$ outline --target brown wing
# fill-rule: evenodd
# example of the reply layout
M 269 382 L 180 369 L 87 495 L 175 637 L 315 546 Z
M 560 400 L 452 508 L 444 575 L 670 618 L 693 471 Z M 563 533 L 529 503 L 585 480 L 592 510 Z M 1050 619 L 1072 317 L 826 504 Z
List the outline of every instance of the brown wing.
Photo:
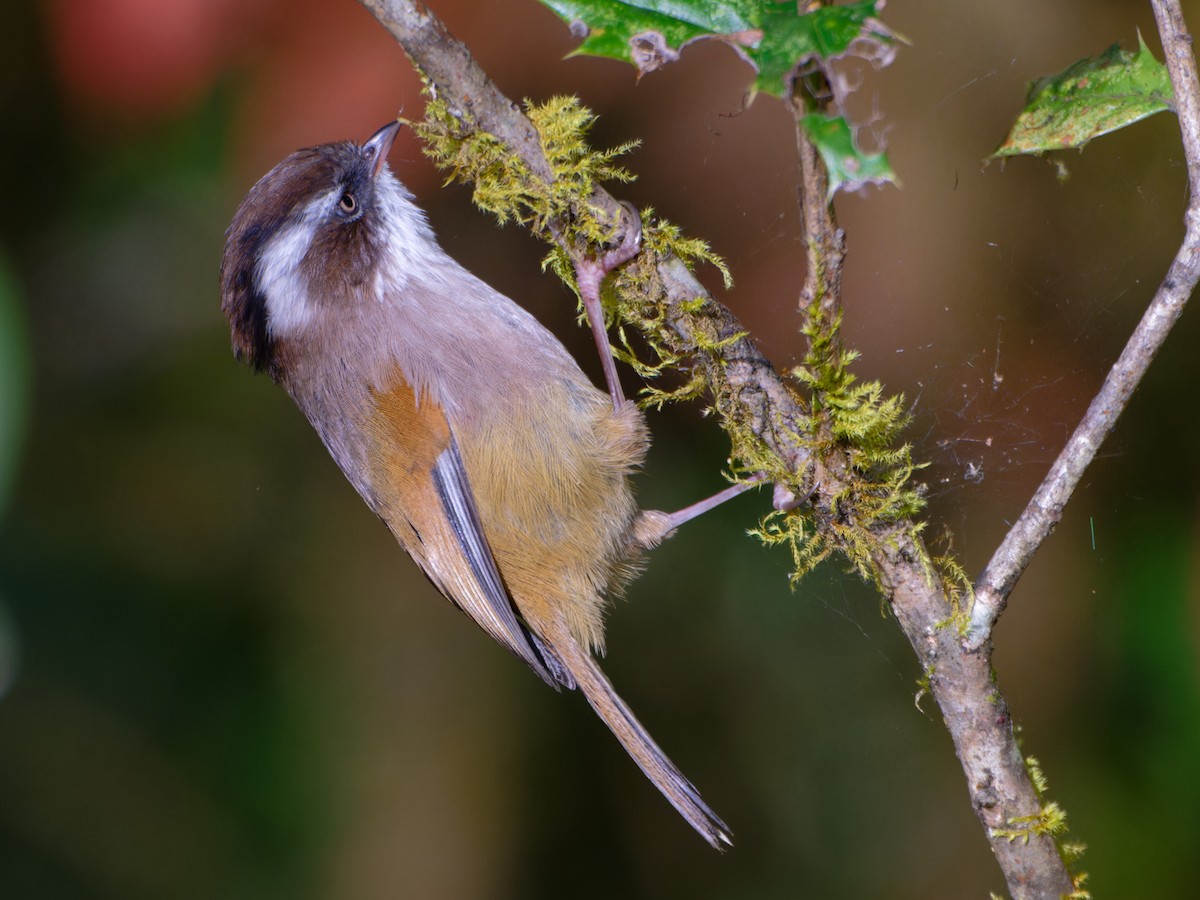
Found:
M 369 469 L 378 513 L 435 586 L 491 636 L 532 667 L 537 674 L 553 686 L 570 678 L 555 656 L 519 620 L 485 536 L 463 461 L 453 434 L 442 409 L 426 397 L 418 401 L 409 385 L 401 381 L 393 388 L 376 396 L 376 408 L 367 429 L 370 438 Z

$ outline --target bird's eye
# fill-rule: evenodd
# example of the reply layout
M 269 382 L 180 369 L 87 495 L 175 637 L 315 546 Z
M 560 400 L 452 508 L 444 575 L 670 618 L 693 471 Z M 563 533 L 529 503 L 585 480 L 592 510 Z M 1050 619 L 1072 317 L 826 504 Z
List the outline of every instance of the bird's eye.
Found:
M 338 205 L 341 211 L 346 214 L 352 214 L 356 212 L 358 208 L 358 203 L 356 198 L 352 192 L 346 192 L 341 195 Z

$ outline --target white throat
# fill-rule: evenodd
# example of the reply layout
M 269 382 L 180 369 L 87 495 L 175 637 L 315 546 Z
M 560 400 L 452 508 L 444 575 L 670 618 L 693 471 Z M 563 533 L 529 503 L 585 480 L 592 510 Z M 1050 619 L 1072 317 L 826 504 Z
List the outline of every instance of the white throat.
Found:
M 383 240 L 386 248 L 382 255 L 373 286 L 376 299 L 382 304 L 401 296 L 405 287 L 415 277 L 425 282 L 438 281 L 438 272 L 443 271 L 448 259 L 438 243 L 421 209 L 412 202 L 412 195 L 385 167 L 376 177 L 374 201 L 376 221 L 384 229 Z

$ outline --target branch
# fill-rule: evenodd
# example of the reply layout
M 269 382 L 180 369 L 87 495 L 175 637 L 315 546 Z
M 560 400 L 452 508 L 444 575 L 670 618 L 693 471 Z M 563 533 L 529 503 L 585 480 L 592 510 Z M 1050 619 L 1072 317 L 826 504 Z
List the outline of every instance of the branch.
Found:
M 845 237 L 834 221 L 832 206 L 828 199 L 828 176 L 817 149 L 801 125 L 801 119 L 808 112 L 803 102 L 795 93 L 801 86 L 796 83 L 790 103 L 795 123 L 798 155 L 801 169 L 800 202 L 807 254 L 806 276 L 800 299 L 800 308 L 803 313 L 816 302 L 824 319 L 831 319 L 840 306 L 841 283 L 845 254 Z
M 951 623 L 955 608 L 947 595 L 948 587 L 933 569 L 915 523 L 906 519 L 862 527 L 871 577 L 887 595 L 916 654 L 952 737 L 967 780 L 971 799 L 1014 898 L 1056 898 L 1074 889 L 1046 821 L 1046 813 L 1017 746 L 1008 710 L 992 678 L 989 646 L 981 652 L 965 652 Z M 638 280 L 650 294 L 645 301 L 666 309 L 665 323 L 714 392 L 713 404 L 725 420 L 746 427 L 774 459 L 769 478 L 789 484 L 795 497 L 808 499 L 807 515 L 830 535 L 829 543 L 848 549 L 838 534 L 861 524 L 847 521 L 843 500 L 852 487 L 849 462 L 842 448 L 823 449 L 819 457 L 810 450 L 809 413 L 793 384 L 780 378 L 729 311 L 713 299 L 680 259 L 668 255 L 651 261 L 640 258 L 626 267 L 653 266 L 652 277 Z M 451 37 L 435 16 L 412 0 L 359 0 L 385 25 L 456 117 L 494 134 L 534 173 L 546 179 L 550 172 L 533 128 L 520 111 L 489 82 L 461 44 Z M 826 208 L 828 202 L 813 158 L 805 166 L 808 239 L 811 267 L 804 296 L 809 301 L 829 290 L 831 279 L 819 280 L 831 260 L 840 272 L 842 238 Z M 581 202 L 606 222 L 621 222 L 619 202 L 600 188 Z M 837 303 L 836 291 L 827 300 Z
M 1175 96 L 1175 105 L 1180 122 L 1191 194 L 1185 216 L 1186 231 L 1181 246 L 1143 316 L 1076 429 L 1016 523 L 1004 539 L 976 584 L 976 598 L 965 646 L 977 650 L 989 639 L 992 628 L 1004 609 L 1011 591 L 1036 552 L 1063 516 L 1062 511 L 1169 334 L 1200 279 L 1200 89 L 1190 35 L 1183 20 L 1179 0 L 1152 0 Z
M 991 667 L 991 645 L 983 652 L 964 652 L 957 629 L 947 626 L 952 611 L 943 592 L 931 590 L 927 572 L 916 564 L 926 549 L 915 544 L 914 533 L 901 525 L 882 546 L 891 548 L 875 555 L 880 584 L 888 593 L 899 624 L 912 645 L 951 736 L 965 774 L 972 803 L 1014 898 L 1059 898 L 1076 889 L 1054 839 L 1054 831 L 1065 827 L 1065 817 L 1050 824 L 1059 808 L 1043 806 L 1016 741 L 1010 714 Z M 801 297 L 801 313 L 834 322 L 841 309 L 841 278 L 845 255 L 845 234 L 836 224 L 825 171 L 815 147 L 800 124 L 812 101 L 825 93 L 799 77 L 793 82 L 790 103 L 795 122 L 801 171 L 800 204 L 808 256 L 808 269 Z

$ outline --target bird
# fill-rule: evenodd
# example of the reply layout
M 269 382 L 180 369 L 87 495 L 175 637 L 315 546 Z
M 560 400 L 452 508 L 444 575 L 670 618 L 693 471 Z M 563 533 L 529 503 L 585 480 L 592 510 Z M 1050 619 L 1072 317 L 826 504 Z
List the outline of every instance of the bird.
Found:
M 342 141 L 301 149 L 286 157 L 253 185 L 231 219 L 220 269 L 221 302 L 237 358 L 283 387 L 302 411 L 349 482 L 441 594 L 551 686 L 579 690 L 652 783 L 707 843 L 720 850 L 733 845 L 729 829 L 654 741 L 596 663 L 603 651 L 605 606 L 639 571 L 643 554 L 712 502 L 670 514 L 638 508 L 629 479 L 643 464 L 650 438 L 642 412 L 611 386 L 607 393 L 596 388 L 558 338 L 515 302 L 470 273 L 443 250 L 412 194 L 392 172 L 386 160 L 401 123 L 392 121 L 364 142 Z M 735 484 L 720 499 L 744 489 Z

